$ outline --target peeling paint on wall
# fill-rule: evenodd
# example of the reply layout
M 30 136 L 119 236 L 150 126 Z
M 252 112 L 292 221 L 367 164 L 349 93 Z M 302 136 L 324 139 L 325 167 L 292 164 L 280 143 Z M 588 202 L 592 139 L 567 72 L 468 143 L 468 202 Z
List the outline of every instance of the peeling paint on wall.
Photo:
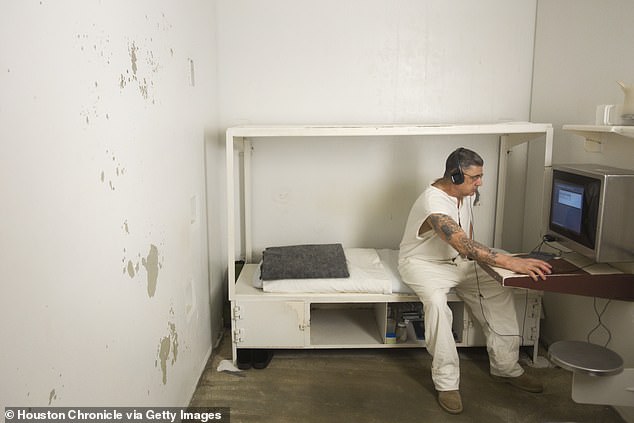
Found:
M 146 271 L 147 289 L 148 296 L 152 298 L 156 292 L 159 272 L 163 266 L 162 262 L 163 258 L 159 256 L 159 251 L 157 246 L 153 244 L 150 244 L 150 249 L 146 257 L 141 257 L 141 253 L 138 253 L 134 259 L 129 258 L 127 249 L 123 248 L 123 257 L 121 261 L 123 268 L 123 274 L 127 274 L 132 279 L 139 275 L 139 270 L 142 264 Z M 130 227 L 126 219 L 121 226 L 122 231 L 128 236 L 130 233 Z
M 89 104 L 84 104 L 80 112 L 81 118 L 87 127 L 99 118 L 104 116 L 109 120 L 109 114 L 102 109 L 100 93 L 104 90 L 108 90 L 112 84 L 117 84 L 122 91 L 132 84 L 144 100 L 156 103 L 154 88 L 155 82 L 152 77 L 161 70 L 163 66 L 160 58 L 174 59 L 174 48 L 167 47 L 152 37 L 146 37 L 142 39 L 129 39 L 123 44 L 110 45 L 110 35 L 102 28 L 97 28 L 93 23 L 91 31 L 76 33 L 76 46 L 81 52 L 86 64 L 102 67 L 110 66 L 113 61 L 113 55 L 116 55 L 116 63 L 126 63 L 127 69 L 123 70 L 114 80 L 102 81 L 94 81 L 94 86 L 86 87 L 87 92 L 91 95 Z M 164 13 L 159 16 L 145 15 L 148 29 L 154 33 L 158 31 L 169 32 L 173 26 L 167 19 Z
M 159 349 L 159 356 L 163 378 L 162 380 L 164 385 L 167 383 L 167 359 L 169 355 L 170 349 L 170 340 L 169 336 L 168 336 L 161 339 Z
M 123 273 L 125 274 L 127 273 L 131 279 L 132 279 L 139 274 L 140 260 L 141 256 L 139 252 L 136 263 L 132 260 L 126 257 L 126 251 L 124 248 L 124 257 L 122 258 L 123 268 Z
M 106 149 L 105 153 L 108 159 L 106 167 L 110 168 L 107 173 L 110 177 L 108 179 L 108 186 L 111 191 L 115 191 L 116 187 L 114 179 L 123 176 L 126 172 L 126 168 L 122 166 L 113 153 Z M 103 184 L 106 179 L 106 170 L 102 169 L 100 175 L 100 179 Z
M 109 66 L 111 61 L 112 54 L 109 43 L 110 43 L 109 36 L 102 31 L 89 34 L 85 33 L 76 35 L 78 45 L 86 64 L 97 66 Z M 82 107 L 79 114 L 86 127 L 92 123 L 105 115 L 108 120 L 108 115 L 103 113 L 101 102 L 101 95 L 103 91 L 108 89 L 108 84 L 102 84 L 98 81 L 94 81 L 90 86 L 86 86 L 85 89 L 87 95 L 86 102 Z
M 147 257 L 142 259 L 142 263 L 146 270 L 147 274 L 147 290 L 149 298 L 153 297 L 156 291 L 159 267 L 158 256 L 158 250 L 156 246 L 152 244 L 150 247 L 150 250 Z
M 137 58 L 136 53 L 138 49 L 135 44 L 135 42 L 132 42 L 132 44 L 128 49 L 130 57 L 131 63 L 131 68 L 134 75 L 136 76 L 137 72 Z
M 48 405 L 51 405 L 53 401 L 57 399 L 57 395 L 55 389 L 52 389 L 49 394 L 49 400 Z
M 134 278 L 135 274 L 135 270 L 134 265 L 130 259 L 128 262 L 127 269 L 127 271 L 130 277 L 130 278 Z
M 144 78 L 142 84 L 139 84 L 139 89 L 143 98 L 147 100 L 148 96 L 148 92 L 146 79 Z
M 126 79 L 122 73 L 120 76 L 120 80 L 119 85 L 120 89 L 124 89 L 126 85 Z
M 162 374 L 162 381 L 164 385 L 167 383 L 167 363 L 171 352 L 171 365 L 173 366 L 177 360 L 178 356 L 178 334 L 174 323 L 168 322 L 169 334 L 162 338 L 159 343 L 158 350 L 158 359 L 154 361 L 157 368 L 159 360 Z
M 160 62 L 156 59 L 153 51 L 148 46 L 152 41 L 151 37 L 148 41 L 146 38 L 143 48 L 138 46 L 136 40 L 128 44 L 128 52 L 132 74 L 130 74 L 130 70 L 125 70 L 125 75 L 121 73 L 119 79 L 119 86 L 122 91 L 130 83 L 136 83 L 141 97 L 145 100 L 149 100 L 155 105 L 155 99 L 153 95 L 153 90 L 154 84 L 153 80 L 149 78 L 152 73 L 157 73 L 160 67 Z M 143 64 L 143 69 L 139 68 Z M 143 55 L 143 60 L 140 56 Z
M 110 41 L 109 36 L 103 30 L 99 31 L 95 30 L 95 32 L 90 34 L 86 33 L 77 34 L 77 38 L 79 45 L 79 49 L 83 52 L 87 54 L 88 63 L 100 62 L 105 65 L 109 65 L 111 62 L 112 52 L 110 48 Z

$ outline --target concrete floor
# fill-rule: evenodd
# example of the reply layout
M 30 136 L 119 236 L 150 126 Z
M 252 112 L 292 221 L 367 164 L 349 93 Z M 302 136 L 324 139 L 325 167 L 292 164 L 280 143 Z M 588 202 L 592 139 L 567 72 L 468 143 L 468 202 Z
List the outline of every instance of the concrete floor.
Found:
M 230 407 L 231 423 L 250 422 L 344 422 L 348 423 L 395 422 L 598 422 L 625 422 L 612 407 L 573 403 L 571 396 L 571 373 L 559 368 L 528 368 L 528 371 L 542 378 L 545 388 L 542 394 L 526 393 L 508 385 L 495 382 L 489 377 L 487 356 L 484 348 L 461 348 L 461 389 L 464 411 L 461 415 L 449 415 L 438 406 L 430 375 L 431 358 L 424 349 L 336 350 L 278 350 L 269 366 L 263 370 L 252 369 L 238 373 L 218 372 L 217 367 L 221 360 L 231 359 L 230 337 L 225 337 L 207 364 L 191 401 L 191 407 Z

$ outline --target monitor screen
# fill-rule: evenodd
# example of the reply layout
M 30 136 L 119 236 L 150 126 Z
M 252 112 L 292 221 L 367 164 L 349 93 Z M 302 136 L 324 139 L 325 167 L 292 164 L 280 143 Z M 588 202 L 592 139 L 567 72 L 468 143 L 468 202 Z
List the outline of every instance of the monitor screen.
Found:
M 550 213 L 549 229 L 554 232 L 589 248 L 594 248 L 598 221 L 598 212 L 601 188 L 601 180 L 590 177 L 554 169 Z
M 573 184 L 559 180 L 555 180 L 553 185 L 552 210 L 551 222 L 580 236 L 582 221 L 583 209 L 582 209 L 584 193 L 584 186 Z

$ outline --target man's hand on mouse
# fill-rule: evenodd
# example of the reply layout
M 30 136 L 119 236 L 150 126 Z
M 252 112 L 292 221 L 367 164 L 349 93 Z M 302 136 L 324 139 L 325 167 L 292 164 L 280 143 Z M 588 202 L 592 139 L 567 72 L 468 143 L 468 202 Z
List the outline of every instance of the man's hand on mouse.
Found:
M 515 272 L 528 275 L 535 281 L 539 279 L 545 280 L 547 275 L 552 274 L 552 266 L 548 263 L 539 259 L 527 258 L 509 257 L 508 265 L 507 268 Z

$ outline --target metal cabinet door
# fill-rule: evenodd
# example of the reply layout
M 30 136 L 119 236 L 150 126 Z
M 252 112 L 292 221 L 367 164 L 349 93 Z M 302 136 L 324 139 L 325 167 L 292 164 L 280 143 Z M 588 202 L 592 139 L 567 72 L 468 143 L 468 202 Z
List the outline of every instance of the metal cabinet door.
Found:
M 310 339 L 308 323 L 309 321 L 308 312 L 304 301 L 235 301 L 233 305 L 233 339 L 237 348 L 246 348 L 253 347 L 264 348 L 305 347 L 306 339 Z

